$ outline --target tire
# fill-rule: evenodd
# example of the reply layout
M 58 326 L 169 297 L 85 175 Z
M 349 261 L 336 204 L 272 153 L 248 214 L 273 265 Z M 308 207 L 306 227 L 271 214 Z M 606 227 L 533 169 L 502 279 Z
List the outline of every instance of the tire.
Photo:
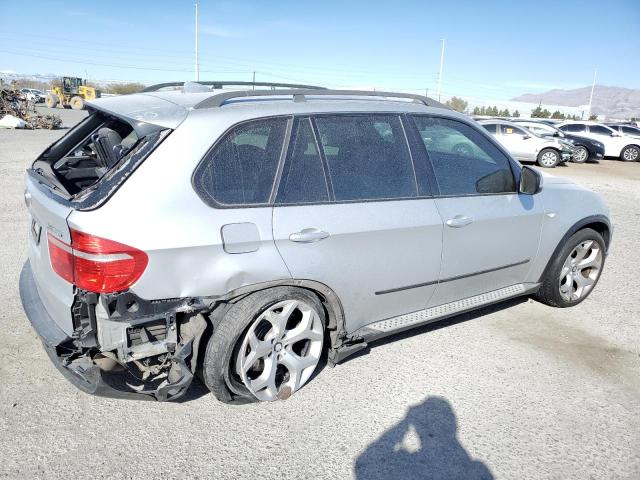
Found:
M 291 287 L 276 287 L 251 294 L 229 308 L 208 341 L 202 367 L 202 379 L 217 399 L 223 402 L 240 404 L 255 401 L 265 401 L 284 400 L 304 386 L 317 367 L 323 352 L 326 320 L 324 309 L 317 296 L 307 290 Z M 294 366 L 301 367 L 297 374 Z M 287 344 L 287 337 L 293 340 Z M 309 329 L 304 328 L 306 324 L 310 325 Z M 282 329 L 278 333 L 278 324 Z
M 594 289 L 599 279 L 604 266 L 606 249 L 604 240 L 600 234 L 594 230 L 587 228 L 577 232 L 569 238 L 556 256 L 552 259 L 543 276 L 540 289 L 533 297 L 539 301 L 548 305 L 561 308 L 574 306 L 582 302 Z
M 79 96 L 75 96 L 71 98 L 69 103 L 70 103 L 71 108 L 75 110 L 84 110 L 85 108 L 85 102 L 83 98 Z
M 58 102 L 58 97 L 53 95 L 47 95 L 45 99 L 45 105 L 50 108 L 54 108 L 57 106 Z
M 640 160 L 640 148 L 636 145 L 629 145 L 624 147 L 620 155 L 620 160 L 625 161 L 631 162 Z
M 589 160 L 590 154 L 587 148 L 583 146 L 577 146 L 572 155 L 571 159 L 573 163 L 581 164 L 586 162 Z
M 551 148 L 546 148 L 539 152 L 537 159 L 537 164 L 542 167 L 549 168 L 553 168 L 557 166 L 560 162 L 560 154 L 555 150 Z

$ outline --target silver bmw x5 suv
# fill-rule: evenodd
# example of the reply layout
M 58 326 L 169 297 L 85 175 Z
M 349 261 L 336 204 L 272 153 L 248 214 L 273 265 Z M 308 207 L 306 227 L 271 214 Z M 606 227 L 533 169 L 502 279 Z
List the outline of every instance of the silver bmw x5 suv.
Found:
M 57 369 L 80 390 L 97 395 L 168 400 L 180 398 L 197 374 L 221 402 L 286 400 L 309 380 L 321 360 L 334 365 L 378 338 L 517 296 L 530 295 L 556 308 L 574 306 L 589 295 L 601 275 L 612 232 L 607 208 L 598 195 L 566 180 L 523 167 L 477 123 L 427 98 L 405 94 L 304 89 L 220 92 L 189 84 L 181 92 L 149 89 L 146 93 L 101 99 L 89 104 L 89 116 L 39 156 L 27 172 L 25 198 L 30 218 L 29 257 L 19 278 L 23 308 Z M 468 148 L 456 148 L 462 138 Z

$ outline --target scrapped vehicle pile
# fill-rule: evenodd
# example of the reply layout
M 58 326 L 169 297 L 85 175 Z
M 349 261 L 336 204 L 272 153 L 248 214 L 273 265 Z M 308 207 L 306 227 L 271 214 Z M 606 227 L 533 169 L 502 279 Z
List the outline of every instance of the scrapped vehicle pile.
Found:
M 54 129 L 58 128 L 62 125 L 62 121 L 60 117 L 56 115 L 40 115 L 35 112 L 35 107 L 28 102 L 19 91 L 11 89 L 0 89 L 0 128 L 16 128 L 39 129 Z

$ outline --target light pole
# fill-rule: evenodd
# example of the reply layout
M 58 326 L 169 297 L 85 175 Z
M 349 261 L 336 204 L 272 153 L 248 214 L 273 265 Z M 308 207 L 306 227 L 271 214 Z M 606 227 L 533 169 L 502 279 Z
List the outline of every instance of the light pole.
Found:
M 440 103 L 441 97 L 441 87 L 442 79 L 443 67 L 444 57 L 445 43 L 445 39 L 442 39 L 442 46 L 441 53 L 440 66 L 438 78 L 438 82 L 437 93 L 438 100 Z
M 198 0 L 196 0 L 195 5 L 195 82 L 199 81 L 199 46 L 198 23 Z
M 588 116 L 588 120 L 592 115 L 592 103 L 597 73 L 597 67 L 594 71 L 594 74 L 592 86 L 590 94 L 589 104 L 588 109 L 589 114 Z

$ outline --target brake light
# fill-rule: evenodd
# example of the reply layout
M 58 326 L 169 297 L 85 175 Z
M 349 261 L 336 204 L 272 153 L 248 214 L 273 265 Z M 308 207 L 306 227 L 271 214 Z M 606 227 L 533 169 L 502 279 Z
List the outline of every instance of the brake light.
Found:
M 75 284 L 78 288 L 98 293 L 110 293 L 125 290 L 135 283 L 143 273 L 148 263 L 148 258 L 145 252 L 117 242 L 83 232 L 71 229 L 71 245 L 61 241 L 48 232 L 48 242 L 51 264 L 55 272 L 68 282 Z

